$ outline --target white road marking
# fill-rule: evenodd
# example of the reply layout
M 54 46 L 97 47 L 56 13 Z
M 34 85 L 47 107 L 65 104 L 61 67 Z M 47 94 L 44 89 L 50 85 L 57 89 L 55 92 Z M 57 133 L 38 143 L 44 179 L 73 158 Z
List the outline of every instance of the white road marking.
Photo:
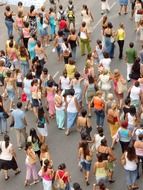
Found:
M 103 17 L 101 17 L 98 21 L 93 28 L 93 30 L 95 30 L 101 22 Z M 111 12 L 111 8 L 112 10 L 113 8 L 116 4 L 116 2 L 115 2 L 110 6 L 110 10 Z
M 58 71 L 54 74 L 53 79 L 55 79 L 59 73 L 59 71 Z

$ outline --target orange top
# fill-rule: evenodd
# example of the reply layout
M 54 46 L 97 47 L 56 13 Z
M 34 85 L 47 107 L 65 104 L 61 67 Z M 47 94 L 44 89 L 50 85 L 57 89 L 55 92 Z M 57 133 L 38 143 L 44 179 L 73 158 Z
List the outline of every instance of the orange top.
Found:
M 102 99 L 98 97 L 94 97 L 94 101 L 93 99 L 94 104 L 94 108 L 97 110 L 102 110 L 104 107 L 104 103 Z

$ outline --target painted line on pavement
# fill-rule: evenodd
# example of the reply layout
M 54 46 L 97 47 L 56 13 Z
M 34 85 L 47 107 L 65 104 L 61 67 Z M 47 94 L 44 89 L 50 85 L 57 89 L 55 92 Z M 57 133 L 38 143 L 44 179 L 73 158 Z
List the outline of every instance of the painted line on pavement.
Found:
M 103 18 L 104 17 L 101 17 L 93 28 L 93 30 L 95 30 L 101 22 Z M 116 2 L 115 2 L 111 5 L 110 10 L 111 11 L 116 4 Z
M 55 79 L 59 73 L 59 71 L 58 71 L 54 74 L 53 79 Z

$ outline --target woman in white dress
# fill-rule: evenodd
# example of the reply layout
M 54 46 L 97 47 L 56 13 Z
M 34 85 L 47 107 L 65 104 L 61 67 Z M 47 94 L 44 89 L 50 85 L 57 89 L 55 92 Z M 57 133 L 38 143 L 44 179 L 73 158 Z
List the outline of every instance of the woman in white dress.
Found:
M 142 42 L 143 42 L 143 20 L 141 20 L 139 24 L 139 27 L 137 29 L 137 34 L 139 38 L 139 41 Z
M 141 20 L 143 16 L 141 16 L 143 15 L 138 13 L 141 11 L 142 11 L 142 5 L 140 1 L 138 0 L 136 0 L 135 5 L 135 17 L 136 31 L 139 26 L 139 23 Z
M 87 6 L 88 5 L 83 5 L 82 11 L 81 12 L 82 18 L 82 22 L 85 22 L 86 23 L 87 31 L 88 35 L 89 33 L 89 39 L 92 31 L 92 25 L 91 27 L 92 21 L 94 21 L 93 17 L 90 11 Z

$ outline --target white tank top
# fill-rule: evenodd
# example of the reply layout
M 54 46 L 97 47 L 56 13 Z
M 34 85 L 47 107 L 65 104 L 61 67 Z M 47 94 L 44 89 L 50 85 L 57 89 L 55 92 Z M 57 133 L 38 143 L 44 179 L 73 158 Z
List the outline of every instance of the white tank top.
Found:
M 67 108 L 67 112 L 73 113 L 77 113 L 78 112 L 76 107 L 74 99 L 75 99 L 75 97 L 67 96 L 67 104 L 68 102 Z
M 124 168 L 125 170 L 134 171 L 137 169 L 137 165 L 134 159 L 133 161 L 128 160 L 127 156 L 127 152 L 125 153 L 126 165 L 125 163 Z

